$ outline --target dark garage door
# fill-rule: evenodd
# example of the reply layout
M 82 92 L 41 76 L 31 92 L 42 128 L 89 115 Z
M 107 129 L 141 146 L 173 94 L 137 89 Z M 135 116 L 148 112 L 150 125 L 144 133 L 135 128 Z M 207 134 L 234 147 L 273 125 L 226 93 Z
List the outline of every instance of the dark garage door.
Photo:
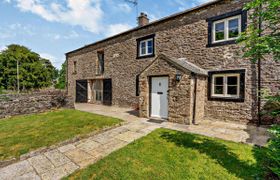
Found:
M 88 98 L 87 96 L 88 94 L 87 89 L 88 85 L 87 84 L 87 80 L 77 80 L 76 83 L 76 102 L 81 103 L 87 103 Z
M 111 79 L 104 79 L 103 82 L 103 104 L 106 105 L 112 105 L 112 83 Z

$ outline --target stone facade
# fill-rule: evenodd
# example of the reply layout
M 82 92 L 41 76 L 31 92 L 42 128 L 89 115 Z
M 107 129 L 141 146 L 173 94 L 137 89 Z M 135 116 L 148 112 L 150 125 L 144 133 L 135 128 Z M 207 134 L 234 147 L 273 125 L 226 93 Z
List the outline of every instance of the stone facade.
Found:
M 168 90 L 168 121 L 173 122 L 184 124 L 191 124 L 193 117 L 194 95 L 194 76 L 191 71 L 187 70 L 183 70 L 175 66 L 171 63 L 165 60 L 160 56 L 140 74 L 140 98 L 139 96 L 140 116 L 143 117 L 150 117 L 150 88 L 151 84 L 149 83 L 152 77 L 159 76 L 168 76 L 169 81 Z M 196 120 L 201 120 L 204 116 L 204 111 L 199 111 L 199 106 L 203 105 L 205 96 L 205 86 L 199 82 L 199 86 L 198 97 L 196 102 L 198 110 L 196 113 Z M 182 76 L 180 81 L 176 81 L 176 74 L 180 74 Z M 206 78 L 199 75 L 200 82 L 206 81 Z
M 68 108 L 74 108 L 74 104 L 71 97 L 69 100 L 65 91 L 55 90 L 51 90 L 49 91 L 44 91 L 21 94 L 1 95 L 0 98 L 0 119 L 3 118 L 16 115 L 27 114 L 42 112 L 55 108 L 59 108 L 63 107 Z
M 91 80 L 95 79 L 112 78 L 112 105 L 137 107 L 139 103 L 139 99 L 136 95 L 136 76 L 142 72 L 159 54 L 163 53 L 175 58 L 185 58 L 189 61 L 206 70 L 216 70 L 245 69 L 245 98 L 244 102 L 219 101 L 208 100 L 206 91 L 204 97 L 200 96 L 198 98 L 200 102 L 197 106 L 197 111 L 202 113 L 197 117 L 203 117 L 209 119 L 228 121 L 234 121 L 244 123 L 252 122 L 256 119 L 257 99 L 257 73 L 256 66 L 248 60 L 243 58 L 240 45 L 234 44 L 212 47 L 207 47 L 208 37 L 208 24 L 205 19 L 241 9 L 248 0 L 222 0 L 167 18 L 147 25 L 87 46 L 71 52 L 67 53 L 67 61 L 68 93 L 71 97 L 75 98 L 75 81 L 81 79 Z M 268 89 L 275 93 L 280 90 L 280 63 L 277 63 L 270 59 L 262 62 L 262 83 L 263 87 Z M 151 57 L 142 59 L 137 59 L 137 53 L 136 39 L 155 33 L 155 57 Z M 95 73 L 97 58 L 97 51 L 104 51 L 105 57 L 105 70 L 103 75 L 98 77 Z M 202 91 L 207 88 L 207 83 L 198 77 L 198 91 Z M 77 69 L 77 73 L 73 73 L 73 65 L 76 61 Z M 181 106 L 189 106 L 188 102 L 183 102 Z M 188 79 L 187 74 L 183 79 Z M 188 114 L 181 115 L 188 117 Z

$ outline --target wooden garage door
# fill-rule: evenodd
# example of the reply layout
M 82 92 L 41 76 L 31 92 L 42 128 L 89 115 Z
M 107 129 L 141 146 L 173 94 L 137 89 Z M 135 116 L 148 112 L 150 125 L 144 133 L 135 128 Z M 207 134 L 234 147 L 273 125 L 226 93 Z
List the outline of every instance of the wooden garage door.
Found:
M 77 80 L 76 83 L 76 102 L 81 103 L 87 103 L 88 97 L 88 92 L 87 88 L 88 88 L 87 80 Z
M 104 79 L 103 82 L 103 104 L 106 105 L 112 105 L 112 80 L 110 79 Z

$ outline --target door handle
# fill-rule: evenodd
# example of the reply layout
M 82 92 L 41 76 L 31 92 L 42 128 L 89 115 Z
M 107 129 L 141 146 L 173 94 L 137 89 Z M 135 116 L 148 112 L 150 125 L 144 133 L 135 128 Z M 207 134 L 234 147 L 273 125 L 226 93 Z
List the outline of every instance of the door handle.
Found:
M 162 95 L 164 93 L 162 92 L 157 92 L 157 94 Z

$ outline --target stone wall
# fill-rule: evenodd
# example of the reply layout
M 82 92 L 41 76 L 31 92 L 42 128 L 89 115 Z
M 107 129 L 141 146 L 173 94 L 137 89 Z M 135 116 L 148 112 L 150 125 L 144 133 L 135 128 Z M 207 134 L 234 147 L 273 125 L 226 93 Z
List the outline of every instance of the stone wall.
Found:
M 192 113 L 193 115 L 194 87 L 194 77 L 190 71 L 183 71 L 179 69 L 169 62 L 159 57 L 147 68 L 141 73 L 140 78 L 140 114 L 141 117 L 149 117 L 150 111 L 149 105 L 150 103 L 150 86 L 149 82 L 151 77 L 158 76 L 168 76 L 169 81 L 168 92 L 168 121 L 173 122 L 184 124 L 191 124 L 193 118 Z M 199 87 L 197 92 L 202 94 L 197 94 L 196 105 L 197 110 L 196 114 L 198 119 L 204 116 L 204 110 L 200 111 L 204 108 L 205 95 L 203 87 Z M 207 79 L 197 75 L 199 85 L 204 85 L 203 82 Z M 182 74 L 181 80 L 179 81 L 176 80 L 176 74 Z
M 0 95 L 0 119 L 3 118 L 16 115 L 27 114 L 42 112 L 46 111 L 53 108 L 59 108 L 63 107 L 68 108 L 74 108 L 74 104 L 71 98 L 68 98 L 66 93 L 65 91 L 55 90 L 49 90 L 51 91 L 44 90 L 46 91 L 32 92 L 33 93 L 20 94 Z
M 233 121 L 245 123 L 251 122 L 256 119 L 257 99 L 256 93 L 257 85 L 257 76 L 256 65 L 252 64 L 250 60 L 242 58 L 241 47 L 235 44 L 213 47 L 206 47 L 208 40 L 208 24 L 205 19 L 241 9 L 247 0 L 223 0 L 211 5 L 186 13 L 177 16 L 145 27 L 95 44 L 71 53 L 67 54 L 68 70 L 68 92 L 70 96 L 75 97 L 75 81 L 79 79 L 112 78 L 112 101 L 113 105 L 126 106 L 135 107 L 138 103 L 138 97 L 136 97 L 136 76 L 152 62 L 159 54 L 163 53 L 175 58 L 185 58 L 189 61 L 204 69 L 209 70 L 246 69 L 245 82 L 245 102 L 209 101 L 207 98 L 207 93 L 205 93 L 205 107 L 204 111 L 205 118 L 226 121 Z M 268 59 L 262 63 L 262 86 L 274 92 L 279 91 L 280 85 L 280 64 Z M 142 59 L 137 59 L 136 40 L 137 39 L 151 34 L 155 34 L 155 57 Z M 95 73 L 97 54 L 99 50 L 104 50 L 105 58 L 105 71 L 103 76 L 96 76 Z M 77 62 L 77 73 L 73 75 L 73 67 L 74 61 Z M 208 89 L 206 83 L 204 88 Z

